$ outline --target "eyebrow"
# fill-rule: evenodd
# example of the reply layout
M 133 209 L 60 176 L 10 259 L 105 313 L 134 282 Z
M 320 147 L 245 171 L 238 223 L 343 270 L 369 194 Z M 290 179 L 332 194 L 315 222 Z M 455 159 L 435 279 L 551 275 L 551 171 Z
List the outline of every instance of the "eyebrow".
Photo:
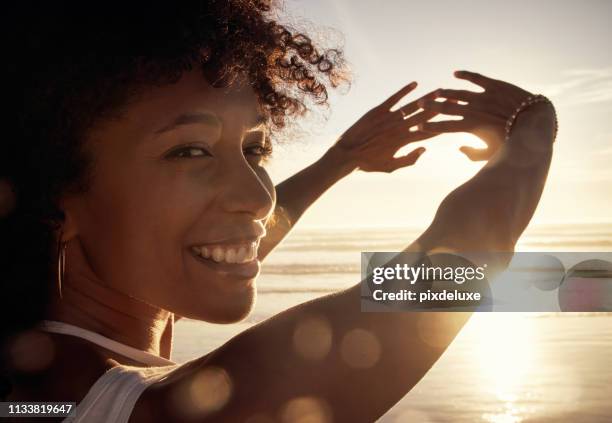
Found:
M 199 123 L 200 124 L 204 124 L 212 126 L 222 126 L 221 122 L 217 116 L 213 113 L 185 113 L 187 114 L 182 114 L 176 117 L 174 121 L 167 125 L 156 131 L 155 134 L 159 134 L 170 131 L 179 126 Z M 258 114 L 253 124 L 248 131 L 252 131 L 258 129 L 268 121 L 265 116 L 261 114 Z
M 170 131 L 174 129 L 179 126 L 192 124 L 197 123 L 206 124 L 212 126 L 221 126 L 221 123 L 217 116 L 211 113 L 185 113 L 187 114 L 182 114 L 176 117 L 174 121 L 158 130 L 154 133 L 159 134 Z
M 255 120 L 251 126 L 249 127 L 248 131 L 253 131 L 261 129 L 261 127 L 266 125 L 267 121 L 267 118 L 262 114 L 258 114 Z

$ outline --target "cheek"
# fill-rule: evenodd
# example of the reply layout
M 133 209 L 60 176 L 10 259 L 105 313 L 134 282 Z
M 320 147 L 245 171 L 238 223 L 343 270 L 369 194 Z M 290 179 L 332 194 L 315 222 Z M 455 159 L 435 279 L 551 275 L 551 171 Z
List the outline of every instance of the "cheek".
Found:
M 124 175 L 120 184 L 114 178 L 99 181 L 88 195 L 84 214 L 86 223 L 80 234 L 92 256 L 99 277 L 122 290 L 149 299 L 154 295 L 159 295 L 169 286 L 176 286 L 184 272 L 184 250 L 188 234 L 194 225 L 206 211 L 214 197 L 213 184 L 207 183 L 209 176 L 201 171 L 190 171 L 164 166 L 156 169 L 135 169 L 129 177 Z
M 269 216 L 265 220 L 266 227 L 270 223 L 276 226 L 278 219 L 283 218 L 284 217 L 277 214 L 282 211 L 276 210 L 276 203 L 277 199 L 275 186 L 270 177 L 268 173 L 264 168 L 259 167 L 254 169 L 261 182 L 269 193 L 273 201 L 273 205 L 271 208 Z
M 98 173 L 94 185 L 81 202 L 79 235 L 87 252 L 96 276 L 115 289 L 155 305 L 189 317 L 212 321 L 229 322 L 242 318 L 250 311 L 254 297 L 254 287 L 236 292 L 227 289 L 228 281 L 194 261 L 187 251 L 188 245 L 197 239 L 205 239 L 210 227 L 210 223 L 219 219 L 219 195 L 227 182 L 227 175 L 222 172 L 215 172 L 213 167 L 188 165 L 167 165 L 156 163 L 132 165 L 117 169 L 104 175 Z M 253 168 L 275 202 L 275 189 L 270 177 L 262 167 Z
M 274 207 L 276 204 L 276 193 L 275 186 L 268 173 L 263 167 L 255 167 L 254 170 L 258 176 L 261 182 L 270 194 L 270 195 L 273 200 Z

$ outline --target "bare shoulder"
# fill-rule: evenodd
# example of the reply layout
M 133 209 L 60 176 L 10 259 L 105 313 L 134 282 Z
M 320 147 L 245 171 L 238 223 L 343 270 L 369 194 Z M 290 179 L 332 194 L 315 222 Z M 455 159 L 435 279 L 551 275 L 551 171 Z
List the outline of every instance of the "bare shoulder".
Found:
M 80 402 L 95 382 L 108 370 L 119 363 L 107 358 L 86 341 L 70 336 L 44 333 L 38 340 L 39 344 L 32 344 L 21 347 L 15 354 L 12 379 L 11 377 L 12 390 L 9 396 L 9 400 L 40 401 L 69 401 Z

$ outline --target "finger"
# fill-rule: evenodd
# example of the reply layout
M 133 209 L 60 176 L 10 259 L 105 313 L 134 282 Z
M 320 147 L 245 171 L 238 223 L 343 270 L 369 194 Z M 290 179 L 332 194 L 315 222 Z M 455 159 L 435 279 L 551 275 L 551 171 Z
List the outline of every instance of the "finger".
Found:
M 437 134 L 432 132 L 418 131 L 410 131 L 407 136 L 404 137 L 404 141 L 401 145 L 401 146 L 435 137 Z
M 412 115 L 404 120 L 403 116 L 400 120 L 395 119 L 391 120 L 384 124 L 376 127 L 376 134 L 384 134 L 387 136 L 402 136 L 413 127 L 432 118 L 439 113 L 435 111 L 422 111 Z
M 415 114 L 404 120 L 401 126 L 405 129 L 408 130 L 413 127 L 423 122 L 425 122 L 439 114 L 439 112 L 434 110 L 424 110 Z
M 464 118 L 461 120 L 451 120 L 432 122 L 425 122 L 418 125 L 418 129 L 421 131 L 433 133 L 444 133 L 461 132 L 465 132 L 469 130 L 468 125 Z
M 394 105 L 398 102 L 405 96 L 416 88 L 417 84 L 414 80 L 413 82 L 405 86 L 395 93 L 382 103 L 379 107 L 387 111 Z
M 396 170 L 401 168 L 410 166 L 415 164 L 416 162 L 425 151 L 425 147 L 420 147 L 405 155 L 394 158 L 389 165 L 386 170 L 388 172 L 392 172 Z
M 402 114 L 403 119 L 404 118 L 410 115 L 420 109 L 421 107 L 419 104 L 420 101 L 430 100 L 434 100 L 438 96 L 436 91 L 434 90 L 415 100 L 399 108 L 393 113 Z
M 459 150 L 468 157 L 471 161 L 477 161 L 488 160 L 490 153 L 489 149 L 480 149 L 466 146 L 462 146 Z
M 433 117 L 438 115 L 438 112 L 434 110 L 425 110 L 414 114 L 408 118 L 399 121 L 395 120 L 386 125 L 379 127 L 378 130 L 379 133 L 384 132 L 391 131 L 392 134 L 398 131 L 402 133 L 417 125 L 422 122 L 426 122 Z
M 461 101 L 465 102 L 460 105 L 463 106 L 465 111 L 462 115 L 464 115 L 469 112 L 472 115 L 486 115 L 503 116 L 503 111 L 500 111 L 500 107 L 497 103 L 493 102 L 487 102 L 486 99 L 476 97 L 469 101 L 450 98 L 446 98 L 446 101 L 452 103 L 457 103 Z M 473 93 L 477 95 L 479 93 Z
M 478 73 L 463 70 L 459 71 L 454 72 L 454 76 L 459 79 L 467 80 L 486 89 L 492 85 L 496 81 L 492 79 L 482 75 Z
M 422 111 L 405 120 L 393 122 L 378 129 L 378 134 L 383 142 L 393 146 L 404 145 L 416 141 L 418 137 L 414 137 L 414 133 L 418 131 L 411 131 L 411 128 L 415 127 L 421 123 L 427 121 L 437 115 L 438 113 L 434 111 Z M 428 133 L 426 137 L 431 137 L 432 135 Z
M 457 103 L 453 101 L 449 101 L 439 102 L 431 100 L 425 100 L 420 103 L 422 108 L 426 111 L 436 112 L 442 114 L 451 115 L 464 116 L 468 110 L 466 106 Z
M 437 90 L 438 97 L 442 97 L 450 100 L 452 99 L 466 102 L 471 103 L 475 101 L 480 93 L 467 90 L 442 89 L 441 89 Z
M 396 137 L 391 141 L 389 143 L 389 147 L 397 149 L 412 143 L 429 139 L 436 137 L 439 134 L 432 132 L 428 132 L 422 131 L 416 130 L 418 131 L 406 131 L 401 135 Z

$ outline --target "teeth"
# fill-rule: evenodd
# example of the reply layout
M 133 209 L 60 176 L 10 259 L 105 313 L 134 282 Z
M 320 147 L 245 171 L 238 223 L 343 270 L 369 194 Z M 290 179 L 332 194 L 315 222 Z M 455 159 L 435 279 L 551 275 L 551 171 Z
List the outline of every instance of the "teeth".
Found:
M 247 251 L 247 257 L 245 258 L 247 261 L 251 261 L 255 259 L 256 257 L 256 251 L 257 253 L 256 247 L 254 248 L 249 248 Z
M 245 261 L 245 258 L 247 254 L 247 249 L 243 246 L 241 246 L 238 251 L 236 255 L 236 260 L 237 262 L 241 262 Z
M 213 249 L 212 256 L 212 257 L 215 262 L 219 262 L 223 260 L 225 257 L 225 252 L 220 247 L 216 247 Z
M 218 263 L 220 262 L 233 263 L 245 263 L 254 260 L 257 256 L 258 243 L 252 241 L 252 243 L 237 245 L 231 247 L 221 246 L 208 247 L 204 246 L 193 247 L 192 249 L 195 254 L 205 258 L 209 258 Z

